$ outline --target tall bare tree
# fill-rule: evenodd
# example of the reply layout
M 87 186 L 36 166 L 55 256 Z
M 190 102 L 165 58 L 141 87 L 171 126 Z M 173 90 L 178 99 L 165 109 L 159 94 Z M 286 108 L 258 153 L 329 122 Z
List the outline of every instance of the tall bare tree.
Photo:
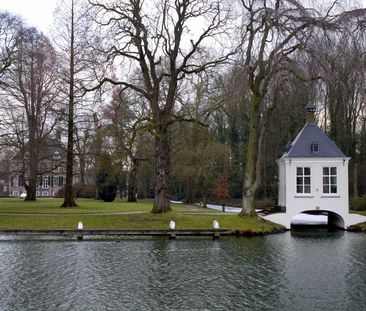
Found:
M 149 104 L 152 117 L 152 125 L 155 138 L 155 197 L 152 212 L 157 213 L 170 211 L 169 177 L 170 169 L 170 141 L 169 126 L 178 119 L 175 115 L 176 97 L 179 85 L 186 76 L 204 71 L 209 67 L 225 62 L 231 54 L 228 49 L 222 48 L 215 51 L 204 46 L 208 41 L 217 43 L 216 39 L 224 40 L 228 33 L 227 24 L 229 17 L 229 11 L 225 9 L 221 1 L 179 0 L 160 0 L 153 3 L 139 0 L 106 1 L 89 0 L 95 11 L 95 19 L 100 26 L 106 38 L 103 52 L 107 54 L 107 59 L 112 60 L 114 66 L 119 65 L 120 78 L 106 77 L 100 80 L 100 85 L 107 82 L 129 88 L 143 96 Z M 128 74 L 129 67 L 133 71 L 133 75 Z
M 245 70 L 244 80 L 248 82 L 250 93 L 250 111 L 249 138 L 245 163 L 242 210 L 241 215 L 255 215 L 255 194 L 261 182 L 261 168 L 263 156 L 263 140 L 269 116 L 274 107 L 274 103 L 268 95 L 270 90 L 279 86 L 282 79 L 286 79 L 286 75 L 296 72 L 296 67 L 291 58 L 294 52 L 302 48 L 306 40 L 310 36 L 315 26 L 322 26 L 324 20 L 312 9 L 305 8 L 300 1 L 265 1 L 241 0 L 246 18 L 243 25 L 244 33 L 243 59 Z
M 17 17 L 10 14 L 6 12 L 0 12 L 0 86 L 1 84 L 1 78 L 2 76 L 10 66 L 15 56 L 17 48 L 17 44 L 19 36 L 19 32 L 22 28 L 22 21 Z
M 363 31 L 354 25 L 354 21 L 350 20 L 344 23 L 342 32 L 332 36 L 326 36 L 320 41 L 316 41 L 313 46 L 314 54 L 314 64 L 318 69 L 322 80 L 318 88 L 323 91 L 323 98 L 322 112 L 324 116 L 324 128 L 332 139 L 339 145 L 346 155 L 352 158 L 350 167 L 352 171 L 351 178 L 351 191 L 356 198 L 358 195 L 357 187 L 358 163 L 359 135 L 361 131 L 365 107 L 365 68 L 366 63 L 364 55 L 365 43 Z
M 286 81 L 288 75 L 293 74 L 302 79 L 313 78 L 315 77 L 303 77 L 293 58 L 296 52 L 303 51 L 309 40 L 314 34 L 314 30 L 325 30 L 329 32 L 339 29 L 340 22 L 352 17 L 364 15 L 364 10 L 345 11 L 337 15 L 337 1 L 330 2 L 328 10 L 317 11 L 314 7 L 305 7 L 301 1 L 281 1 L 277 0 L 267 1 L 241 0 L 246 18 L 243 26 L 244 32 L 243 61 L 246 72 L 245 79 L 248 83 L 250 91 L 250 113 L 249 136 L 245 165 L 242 208 L 241 215 L 255 215 L 255 194 L 261 182 L 261 169 L 263 157 L 264 135 L 271 112 L 276 105 L 276 97 L 270 95 L 281 91 L 281 81 Z
M 74 154 L 75 124 L 75 105 L 82 100 L 83 95 L 82 86 L 85 81 L 86 73 L 86 68 L 88 61 L 86 56 L 88 27 L 89 24 L 85 14 L 85 1 L 81 0 L 60 0 L 56 12 L 56 26 L 55 39 L 60 56 L 64 61 L 62 65 L 63 71 L 62 76 L 63 80 L 63 84 L 62 88 L 65 93 L 65 102 L 67 102 L 67 142 L 66 165 L 66 173 L 65 194 L 64 201 L 61 207 L 72 207 L 77 206 L 74 196 L 73 186 L 74 164 L 75 155 Z M 92 54 L 88 57 L 92 60 Z
M 36 189 L 39 172 L 39 163 L 42 159 L 41 150 L 44 146 L 47 138 L 58 120 L 55 116 L 58 94 L 56 86 L 57 82 L 57 59 L 56 54 L 49 40 L 42 34 L 38 33 L 35 28 L 23 28 L 18 34 L 18 41 L 17 52 L 12 64 L 4 75 L 3 87 L 4 93 L 4 97 L 2 97 L 3 115 L 0 125 L 8 128 L 4 132 L 3 138 L 17 146 L 19 154 L 22 154 L 22 168 L 19 172 L 25 182 L 25 186 L 27 193 L 26 200 L 36 200 Z

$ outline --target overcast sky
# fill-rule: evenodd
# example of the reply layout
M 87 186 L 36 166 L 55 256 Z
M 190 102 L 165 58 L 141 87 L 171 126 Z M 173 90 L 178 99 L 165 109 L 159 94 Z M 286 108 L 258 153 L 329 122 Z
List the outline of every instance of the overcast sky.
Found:
M 53 12 L 55 8 L 57 0 L 0 0 L 0 11 L 9 11 L 17 15 L 21 15 L 28 25 L 34 26 L 46 33 L 48 32 L 48 27 L 52 24 L 53 18 Z
M 53 19 L 53 14 L 56 4 L 57 0 L 0 0 L 0 10 L 3 11 L 5 10 L 21 16 L 25 20 L 28 25 L 34 26 L 46 33 L 48 32 L 49 27 L 52 23 Z M 363 6 L 366 7 L 366 0 L 362 0 Z

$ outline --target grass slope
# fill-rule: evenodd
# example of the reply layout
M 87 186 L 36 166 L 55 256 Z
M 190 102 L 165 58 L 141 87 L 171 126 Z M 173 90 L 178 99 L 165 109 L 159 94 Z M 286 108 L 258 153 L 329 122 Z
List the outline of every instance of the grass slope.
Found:
M 176 221 L 176 229 L 211 229 L 213 220 L 218 220 L 220 224 L 220 228 L 243 231 L 260 232 L 268 233 L 275 229 L 280 229 L 281 227 L 272 223 L 252 217 L 240 217 L 236 215 L 210 215 L 206 213 L 218 213 L 214 211 L 200 208 L 191 208 L 180 205 L 173 205 L 173 211 L 169 213 L 159 214 L 151 214 L 152 202 L 130 203 L 120 200 L 110 203 L 92 200 L 82 199 L 77 200 L 79 207 L 75 208 L 59 208 L 62 202 L 62 199 L 40 199 L 35 202 L 26 202 L 19 199 L 7 198 L 2 198 L 0 201 L 0 229 L 22 229 L 27 230 L 38 229 L 43 230 L 62 229 L 76 229 L 78 221 L 84 222 L 84 229 L 92 230 L 93 229 L 115 230 L 122 229 L 158 229 L 162 230 L 167 229 L 170 220 Z M 137 214 L 110 214 L 113 213 L 123 213 L 125 212 L 141 212 Z M 184 214 L 181 212 L 192 212 L 192 214 Z

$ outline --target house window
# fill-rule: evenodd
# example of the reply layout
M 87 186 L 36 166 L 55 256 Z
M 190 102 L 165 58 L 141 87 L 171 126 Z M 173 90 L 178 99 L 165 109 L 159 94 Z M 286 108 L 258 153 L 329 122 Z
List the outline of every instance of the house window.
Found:
M 17 191 L 13 191 L 13 196 L 17 196 L 15 197 L 19 196 L 19 192 Z
M 299 193 L 311 193 L 311 171 L 310 167 L 297 167 L 296 176 L 296 184 L 297 188 L 296 192 Z
M 314 141 L 311 145 L 311 152 L 313 153 L 315 153 L 319 152 L 319 144 L 315 142 Z
M 333 194 L 337 193 L 337 167 L 323 167 L 323 193 L 326 194 Z
M 48 191 L 42 191 L 42 195 L 43 197 L 47 197 L 48 195 Z
M 23 187 L 24 185 L 24 178 L 20 176 L 18 178 L 18 185 L 19 187 Z
M 48 189 L 49 185 L 49 181 L 48 177 L 44 177 L 43 179 L 42 188 L 44 189 Z

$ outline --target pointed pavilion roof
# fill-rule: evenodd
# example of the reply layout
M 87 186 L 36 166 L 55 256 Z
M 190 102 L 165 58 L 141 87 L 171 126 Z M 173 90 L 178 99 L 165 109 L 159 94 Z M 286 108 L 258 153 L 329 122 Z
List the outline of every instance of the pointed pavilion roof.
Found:
M 317 158 L 342 158 L 346 157 L 342 151 L 338 147 L 315 123 L 307 122 L 295 139 L 291 144 L 286 147 L 286 151 L 282 156 L 282 158 L 292 157 Z M 313 148 L 316 144 L 318 148 Z

